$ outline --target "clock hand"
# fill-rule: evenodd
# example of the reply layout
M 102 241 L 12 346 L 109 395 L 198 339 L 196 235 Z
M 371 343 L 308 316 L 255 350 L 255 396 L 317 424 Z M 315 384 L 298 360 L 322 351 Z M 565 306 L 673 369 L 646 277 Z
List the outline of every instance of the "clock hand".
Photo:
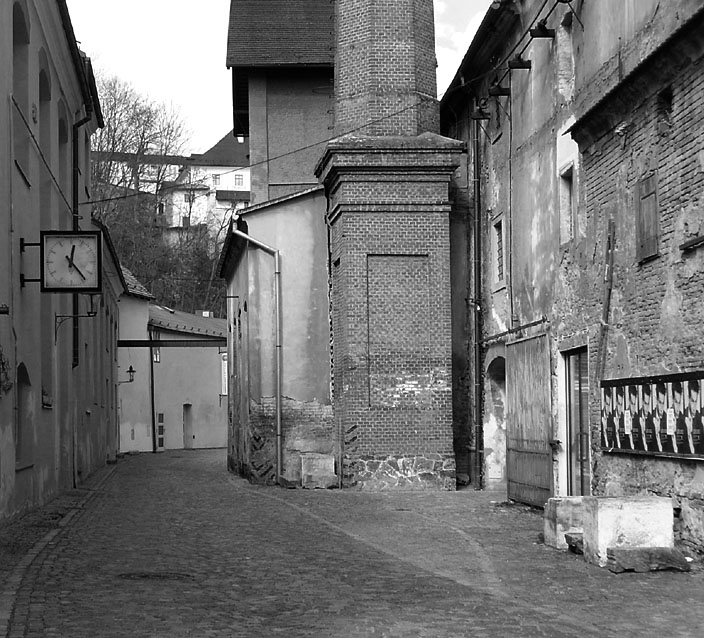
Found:
M 66 259 L 67 259 L 69 263 L 69 267 L 71 267 L 75 269 L 82 278 L 83 280 L 87 280 L 85 276 L 77 266 L 76 266 L 71 257 L 67 256 L 66 255 Z M 73 249 L 72 252 L 73 254 Z

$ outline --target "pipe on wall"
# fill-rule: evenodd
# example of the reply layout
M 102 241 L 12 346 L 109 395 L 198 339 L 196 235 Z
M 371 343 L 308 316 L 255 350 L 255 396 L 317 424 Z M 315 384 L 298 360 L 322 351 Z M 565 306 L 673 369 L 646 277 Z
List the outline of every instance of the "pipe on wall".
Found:
M 475 468 L 474 469 L 475 489 L 481 490 L 484 485 L 483 396 L 482 351 L 482 270 L 481 266 L 482 258 L 481 251 L 482 247 L 481 236 L 482 229 L 481 216 L 480 159 L 479 161 L 480 145 L 479 137 L 480 129 L 479 122 L 475 120 L 473 126 L 474 143 L 473 156 L 473 196 L 474 201 L 473 238 L 474 261 L 473 265 L 474 353 L 474 402 L 475 406 L 474 427 Z
M 275 384 L 276 420 L 276 484 L 280 484 L 283 463 L 282 444 L 282 387 L 283 383 L 282 364 L 282 311 L 280 298 L 281 290 L 281 279 L 280 256 L 279 250 L 264 243 L 237 229 L 233 229 L 231 233 L 244 239 L 256 247 L 274 256 L 274 293 L 275 315 Z

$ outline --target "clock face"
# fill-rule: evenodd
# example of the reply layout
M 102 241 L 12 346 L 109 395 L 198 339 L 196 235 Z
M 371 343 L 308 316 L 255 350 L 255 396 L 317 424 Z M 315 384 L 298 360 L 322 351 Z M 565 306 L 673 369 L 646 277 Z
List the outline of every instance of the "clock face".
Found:
M 89 292 L 101 292 L 101 237 L 99 232 L 83 231 L 43 231 L 41 241 L 42 280 L 41 285 L 43 291 L 66 292 L 70 291 Z

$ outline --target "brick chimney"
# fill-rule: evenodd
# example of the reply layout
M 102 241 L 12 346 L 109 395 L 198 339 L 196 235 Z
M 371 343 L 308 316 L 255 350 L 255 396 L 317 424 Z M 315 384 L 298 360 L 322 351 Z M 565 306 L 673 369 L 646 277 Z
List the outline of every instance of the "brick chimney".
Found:
M 328 194 L 328 222 L 330 226 L 332 335 L 334 390 L 333 405 L 342 450 L 344 483 L 372 489 L 455 489 L 452 422 L 449 215 L 449 182 L 464 149 L 463 143 L 438 136 L 432 0 L 336 0 L 336 139 L 330 142 L 315 171 Z
M 336 134 L 341 136 L 350 130 L 376 136 L 415 136 L 425 132 L 439 132 L 439 110 L 436 95 L 436 65 L 433 14 L 433 3 L 429 0 L 336 0 L 336 50 L 335 54 Z

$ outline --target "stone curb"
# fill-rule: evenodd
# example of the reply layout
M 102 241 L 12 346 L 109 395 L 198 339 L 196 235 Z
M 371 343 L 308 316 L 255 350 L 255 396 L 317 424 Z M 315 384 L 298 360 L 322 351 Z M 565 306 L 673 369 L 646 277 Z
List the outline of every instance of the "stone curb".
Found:
M 39 555 L 59 534 L 63 532 L 76 515 L 83 510 L 89 501 L 96 496 L 98 491 L 116 471 L 117 464 L 107 469 L 94 485 L 90 487 L 90 491 L 78 501 L 74 508 L 58 522 L 58 528 L 52 529 L 33 545 L 17 564 L 0 592 L 0 636 L 8 638 L 18 633 L 13 626 L 13 622 L 16 606 L 17 594 L 30 567 Z M 20 635 L 24 635 L 24 628 L 21 628 Z

